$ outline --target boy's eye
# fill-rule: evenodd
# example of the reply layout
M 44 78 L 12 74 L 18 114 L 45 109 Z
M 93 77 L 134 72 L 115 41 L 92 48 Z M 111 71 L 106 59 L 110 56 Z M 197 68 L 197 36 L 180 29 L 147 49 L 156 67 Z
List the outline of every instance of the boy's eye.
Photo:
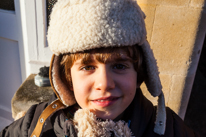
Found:
M 92 66 L 85 66 L 80 69 L 82 70 L 94 70 L 96 68 Z
M 113 67 L 114 69 L 123 70 L 127 68 L 127 66 L 122 64 L 115 64 Z

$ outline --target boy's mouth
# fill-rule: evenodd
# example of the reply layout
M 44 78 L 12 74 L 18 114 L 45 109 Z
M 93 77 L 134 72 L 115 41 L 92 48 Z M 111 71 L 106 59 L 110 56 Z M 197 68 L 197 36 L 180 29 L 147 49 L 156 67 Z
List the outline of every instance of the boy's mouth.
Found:
M 104 98 L 99 98 L 91 101 L 93 102 L 93 103 L 97 105 L 102 107 L 106 107 L 111 105 L 117 101 L 120 97 L 102 97 Z

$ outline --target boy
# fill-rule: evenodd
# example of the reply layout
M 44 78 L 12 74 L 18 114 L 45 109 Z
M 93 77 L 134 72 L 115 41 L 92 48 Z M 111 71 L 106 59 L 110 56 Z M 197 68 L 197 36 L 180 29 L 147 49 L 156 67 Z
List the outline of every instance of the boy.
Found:
M 55 5 L 52 11 L 50 25 L 48 31 L 48 41 L 50 48 L 54 54 L 52 58 L 50 69 L 50 81 L 56 95 L 47 103 L 32 106 L 24 117 L 10 125 L 1 132 L 0 136 L 30 136 L 34 137 L 41 136 L 68 136 L 72 137 L 81 136 L 116 136 L 157 137 L 161 136 L 170 137 L 196 137 L 195 133 L 185 126 L 181 119 L 172 111 L 168 107 L 166 112 L 164 98 L 155 59 L 146 38 L 146 31 L 144 21 L 144 15 L 135 0 L 59 0 Z M 159 96 L 157 109 L 143 95 L 139 87 L 144 80 L 150 93 L 154 96 Z

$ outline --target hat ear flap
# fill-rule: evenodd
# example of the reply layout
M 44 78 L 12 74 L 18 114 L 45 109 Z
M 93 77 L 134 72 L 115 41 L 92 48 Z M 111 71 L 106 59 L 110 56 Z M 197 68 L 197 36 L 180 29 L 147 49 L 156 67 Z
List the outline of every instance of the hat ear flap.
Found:
M 143 53 L 144 60 L 146 68 L 147 74 L 147 78 L 145 79 L 145 83 L 149 92 L 151 93 L 151 95 L 155 97 L 160 95 L 162 92 L 162 87 L 161 82 L 159 77 L 159 73 L 157 65 L 152 49 L 151 49 L 149 44 L 148 41 L 145 41 L 143 45 L 141 45 Z
M 70 106 L 76 103 L 76 102 L 73 91 L 72 91 L 70 86 L 67 86 L 70 84 L 66 84 L 66 80 L 65 75 L 63 72 L 62 68 L 60 64 L 62 57 L 62 55 L 59 56 L 53 55 L 50 67 L 50 82 L 52 86 L 54 91 L 57 96 L 61 101 L 64 105 L 69 106 Z
M 147 88 L 151 95 L 155 97 L 158 96 L 158 102 L 157 106 L 156 119 L 155 123 L 154 132 L 160 135 L 162 135 L 165 133 L 166 123 L 166 117 L 165 102 L 164 93 L 163 95 L 162 88 L 161 81 L 160 81 L 158 69 L 156 61 L 153 53 L 151 48 L 150 47 L 149 43 L 146 40 L 145 43 L 142 45 L 141 45 L 143 52 L 144 59 L 147 73 L 147 76 L 145 80 L 145 85 L 146 83 Z

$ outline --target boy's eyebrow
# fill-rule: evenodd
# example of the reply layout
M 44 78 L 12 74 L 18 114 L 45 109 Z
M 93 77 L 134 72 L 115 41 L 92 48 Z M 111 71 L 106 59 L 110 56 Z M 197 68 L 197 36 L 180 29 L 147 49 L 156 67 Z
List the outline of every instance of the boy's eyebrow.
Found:
M 99 59 L 96 60 L 102 63 L 110 63 L 114 61 L 115 62 L 123 62 L 128 61 L 132 62 L 132 59 L 130 57 L 126 56 L 117 56 L 115 58 L 115 56 L 107 59 L 106 60 L 105 62 L 101 60 L 97 60 Z M 75 65 L 87 65 L 95 61 L 95 59 L 93 58 L 88 57 L 90 58 L 83 58 L 74 62 Z
M 122 62 L 123 60 L 123 62 L 128 61 L 132 62 L 132 59 L 130 57 L 126 56 L 122 55 L 124 56 L 117 56 L 112 58 L 114 59 L 110 59 L 106 61 L 108 63 L 114 61 L 118 62 Z
M 86 65 L 91 63 L 94 62 L 94 59 L 88 58 L 90 59 L 85 59 L 83 58 L 74 62 L 75 65 Z
M 128 57 L 124 58 L 116 58 L 113 60 L 119 62 L 124 61 L 132 61 L 132 59 Z

